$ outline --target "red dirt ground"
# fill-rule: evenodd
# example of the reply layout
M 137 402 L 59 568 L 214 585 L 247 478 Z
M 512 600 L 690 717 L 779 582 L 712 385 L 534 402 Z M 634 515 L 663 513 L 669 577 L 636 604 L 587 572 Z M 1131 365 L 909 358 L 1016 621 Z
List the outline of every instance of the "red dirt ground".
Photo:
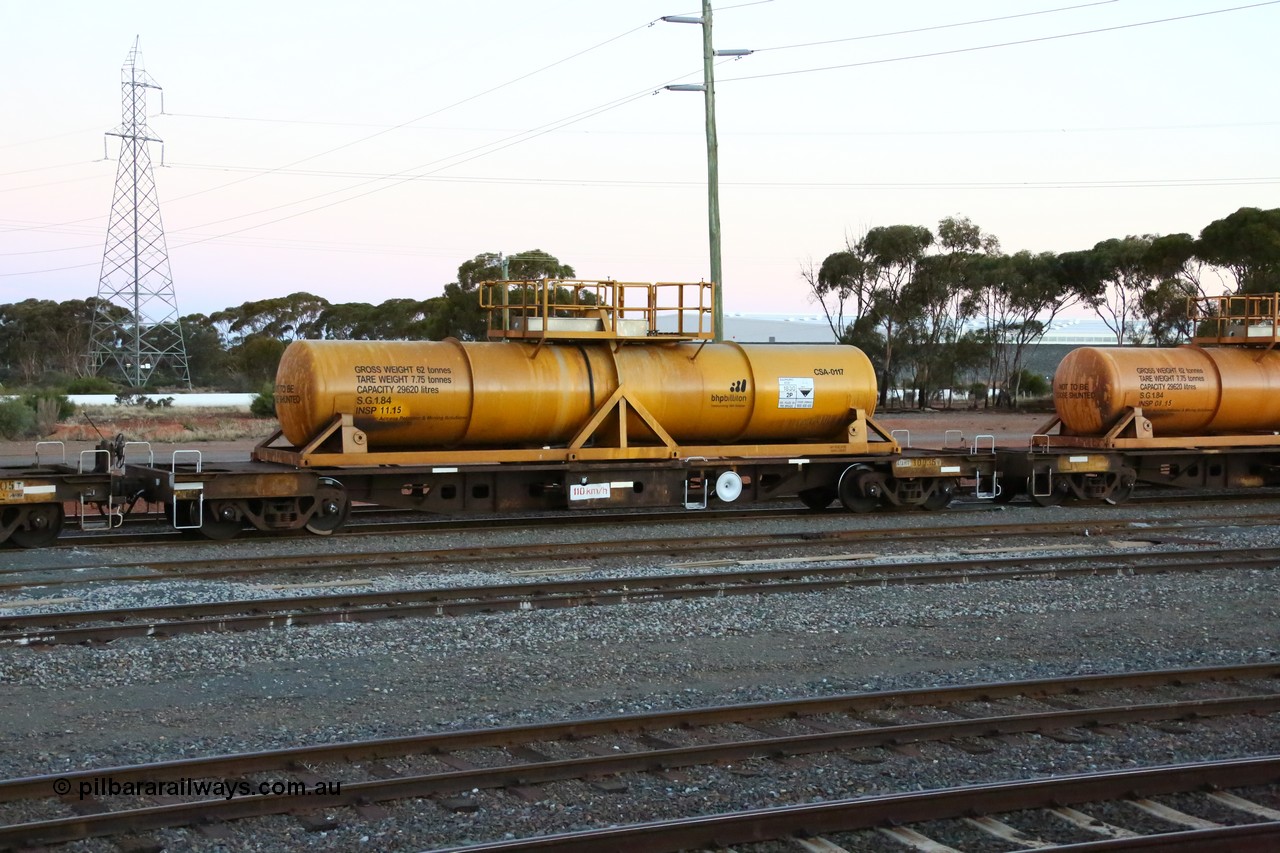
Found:
M 1046 413 L 1017 413 L 999 410 L 893 411 L 875 417 L 875 421 L 885 430 L 908 430 L 913 447 L 941 447 L 945 439 L 948 446 L 970 445 L 976 435 L 991 435 L 1000 446 L 1024 445 L 1052 416 Z M 202 415 L 183 411 L 170 418 L 121 418 L 99 426 L 103 434 L 112 437 L 122 432 L 129 440 L 152 440 L 158 458 L 167 458 L 173 449 L 188 448 L 202 450 L 206 459 L 221 461 L 247 460 L 252 447 L 275 429 L 275 421 L 249 421 L 245 429 L 254 436 L 232 440 L 203 441 L 191 439 L 202 432 L 215 432 L 216 421 L 226 421 L 227 415 Z M 62 424 L 50 439 L 65 441 L 69 460 L 83 450 L 93 449 L 97 435 L 85 424 L 78 422 L 73 424 Z M 35 444 L 35 439 L 23 441 L 0 441 L 0 464 L 23 464 L 33 461 Z M 949 430 L 959 430 L 959 436 L 946 436 Z M 54 450 L 41 453 L 46 460 Z M 906 445 L 906 437 L 899 435 L 899 440 Z

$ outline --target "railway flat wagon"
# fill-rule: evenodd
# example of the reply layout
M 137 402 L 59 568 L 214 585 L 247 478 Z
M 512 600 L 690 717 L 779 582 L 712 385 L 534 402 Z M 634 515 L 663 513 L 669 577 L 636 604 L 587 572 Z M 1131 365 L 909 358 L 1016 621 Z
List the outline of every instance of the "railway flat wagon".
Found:
M 847 346 L 747 346 L 712 341 L 710 284 L 531 281 L 488 283 L 480 289 L 491 340 L 480 342 L 299 341 L 290 346 L 280 364 L 275 391 L 281 430 L 255 448 L 250 470 L 179 469 L 154 497 L 182 506 L 180 516 L 213 536 L 232 535 L 245 525 L 271 530 L 304 528 L 322 534 L 341 526 L 354 502 L 444 514 L 658 507 L 704 508 L 710 505 L 797 497 L 815 509 L 839 501 L 850 510 L 865 511 L 881 505 L 940 508 L 968 481 L 994 477 L 994 449 L 926 453 L 905 449 L 873 420 L 877 389 L 871 363 L 861 351 Z M 262 471 L 288 472 L 288 476 L 266 480 Z
M 68 461 L 65 445 L 58 441 L 37 442 L 33 463 L 0 467 L 0 541 L 27 548 L 47 546 L 56 540 L 68 519 L 83 529 L 111 529 L 122 525 L 128 508 L 126 495 L 128 491 L 121 482 L 121 471 L 112 464 L 113 453 L 123 453 L 126 442 L 120 437 L 114 450 L 106 446 L 80 453 L 77 458 Z
M 1191 344 L 1174 348 L 1117 347 L 1076 349 L 1060 363 L 1054 378 L 1055 417 L 1041 428 L 1026 450 L 1001 450 L 1000 467 L 1007 487 L 1001 498 L 1009 498 L 1021 490 L 1041 505 L 1053 505 L 1069 499 L 1124 501 L 1138 483 L 1183 488 L 1218 489 L 1280 486 L 1280 321 L 1280 294 L 1260 296 L 1218 297 L 1191 300 L 1188 311 L 1198 327 Z
M 874 421 L 878 384 L 866 354 L 851 346 L 744 345 L 714 342 L 710 324 L 712 284 L 530 281 L 489 283 L 481 287 L 481 306 L 488 313 L 489 341 L 298 341 L 285 350 L 274 392 L 280 429 L 254 449 L 251 460 L 230 465 L 206 463 L 198 451 L 177 451 L 166 464 L 108 450 L 96 464 L 108 500 L 159 505 L 172 526 L 226 539 L 246 529 L 330 533 L 344 524 L 355 502 L 442 514 L 538 511 L 562 512 L 634 507 L 706 508 L 713 505 L 795 499 L 816 510 L 838 503 L 854 513 L 882 507 L 940 509 L 965 487 L 986 498 L 998 494 L 994 439 L 964 447 L 923 450 L 906 446 Z M 18 508 L 4 516 L 15 544 L 48 544 L 61 526 L 62 518 Z M 88 493 L 64 471 L 59 497 L 84 501 Z

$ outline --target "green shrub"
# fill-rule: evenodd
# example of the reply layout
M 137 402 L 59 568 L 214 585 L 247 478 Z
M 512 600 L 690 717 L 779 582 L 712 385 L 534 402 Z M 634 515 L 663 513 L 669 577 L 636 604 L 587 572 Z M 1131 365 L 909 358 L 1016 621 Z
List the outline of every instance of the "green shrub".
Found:
M 35 411 L 24 402 L 20 400 L 5 400 L 0 402 L 0 437 L 7 439 L 14 439 L 30 437 L 34 435 L 35 423 Z
M 276 417 L 274 394 L 274 387 L 269 384 L 264 386 L 251 402 L 250 411 L 256 418 L 272 418 Z
M 23 401 L 32 411 L 39 412 L 43 400 L 46 412 L 52 412 L 54 423 L 72 417 L 76 410 L 75 404 L 70 401 L 66 395 L 54 390 L 41 390 L 23 397 Z
M 117 392 L 117 384 L 103 377 L 93 376 L 72 378 L 66 385 L 66 393 L 76 395 L 101 394 L 113 394 Z
M 1017 374 L 1019 396 L 1026 397 L 1040 397 L 1048 395 L 1051 389 L 1049 380 L 1043 376 L 1024 369 Z

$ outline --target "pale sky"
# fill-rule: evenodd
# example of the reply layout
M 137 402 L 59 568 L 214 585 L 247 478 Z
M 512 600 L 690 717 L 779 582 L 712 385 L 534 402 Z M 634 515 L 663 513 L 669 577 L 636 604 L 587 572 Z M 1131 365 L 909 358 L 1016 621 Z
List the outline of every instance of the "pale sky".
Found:
M 703 96 L 662 90 L 663 85 L 701 82 L 701 27 L 656 20 L 666 14 L 698 15 L 698 0 L 527 0 L 175 3 L 0 0 L 0 113 L 0 301 L 81 299 L 96 295 L 119 143 L 103 135 L 121 122 L 120 69 L 138 35 L 145 68 L 164 93 L 148 92 L 151 134 L 165 140 L 151 149 L 179 308 L 184 316 L 302 290 L 340 302 L 437 296 L 462 262 L 484 251 L 548 250 L 586 279 L 694 281 L 709 277 Z M 1280 4 L 1222 0 L 898 0 L 723 0 L 713 14 L 715 48 L 757 50 L 742 60 L 717 60 L 716 86 L 726 312 L 813 313 L 800 272 L 873 226 L 937 224 L 946 215 L 966 216 L 1000 239 L 1004 251 L 1068 251 L 1129 234 L 1192 233 L 1243 206 L 1280 208 L 1280 120 L 1275 115 Z

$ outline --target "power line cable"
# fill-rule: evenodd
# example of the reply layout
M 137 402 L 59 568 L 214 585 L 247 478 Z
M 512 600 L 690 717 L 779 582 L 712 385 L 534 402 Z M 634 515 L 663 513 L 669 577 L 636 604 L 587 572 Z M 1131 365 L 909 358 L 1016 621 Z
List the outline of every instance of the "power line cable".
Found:
M 94 127 L 64 132 L 30 140 L 24 140 L 0 145 L 0 149 L 2 149 L 40 143 L 69 136 L 76 135 L 99 129 L 96 126 Z
M 950 55 L 1057 40 L 1192 19 L 1278 4 L 1280 0 L 1268 0 L 1264 2 L 1172 17 L 1052 35 L 1022 39 L 998 43 L 960 48 L 828 66 L 758 74 L 722 79 L 718 83 L 736 82 L 827 71 Z
M 47 166 L 35 167 L 28 169 L 18 170 L 10 172 L 0 173 L 0 177 L 6 177 L 16 175 L 28 174 L 41 171 L 46 171 L 56 169 L 63 169 L 76 166 L 93 164 L 102 161 L 94 160 L 89 161 L 78 161 Z
M 361 138 L 323 151 L 279 167 L 284 169 L 328 155 L 374 139 L 393 131 L 434 116 L 518 83 L 612 43 L 652 25 L 652 21 L 609 38 L 599 43 L 512 79 L 434 110 L 425 114 Z M 174 199 L 177 201 L 228 187 L 256 177 L 250 176 L 215 187 L 209 188 Z M 261 174 L 270 174 L 277 170 L 273 169 Z
M 940 136 L 1087 133 L 1254 128 L 1280 125 L 1280 121 L 1240 121 L 1236 122 L 1205 122 L 1190 124 L 1067 127 L 931 129 L 912 130 L 898 129 L 815 130 L 749 130 L 735 129 L 731 131 L 734 137 L 800 136 L 805 138 L 827 136 Z M 588 136 L 702 136 L 702 130 L 583 129 L 566 132 Z M 421 127 L 412 129 L 428 132 L 513 133 L 524 132 L 512 127 Z M 168 162 L 166 166 L 171 168 L 192 165 Z M 355 126 L 374 127 L 386 127 L 386 125 L 367 124 Z M 271 167 L 253 167 L 253 171 L 265 171 Z M 280 171 L 299 172 L 286 167 L 279 167 Z M 330 121 L 316 124 L 332 125 Z
M 1097 0 L 1089 3 L 1051 9 L 917 28 L 836 39 L 754 49 L 753 53 L 819 46 L 831 44 L 912 34 L 1002 21 L 1110 4 L 1120 0 Z M 214 120 L 243 121 L 321 126 L 378 127 L 388 130 L 403 129 L 428 130 L 436 132 L 442 130 L 470 130 L 481 132 L 490 129 L 476 128 L 412 128 L 407 126 L 420 119 L 395 125 L 249 117 L 241 116 L 166 112 L 165 116 Z M 715 10 L 720 11 L 772 2 L 775 0 L 757 0 L 753 2 L 726 7 Z M 627 35 L 639 29 L 653 26 L 655 22 L 650 23 L 622 35 Z
M 444 163 L 436 168 L 437 172 L 497 151 L 550 132 L 556 128 L 580 121 L 622 106 L 634 100 L 649 96 L 655 89 L 662 89 L 663 83 L 588 109 L 508 138 L 452 155 L 411 169 L 427 168 L 437 163 Z M 384 186 L 376 187 L 361 193 L 264 222 L 221 234 L 187 241 L 174 248 L 188 246 L 224 238 L 321 210 L 384 190 L 426 175 L 405 175 L 408 169 L 389 177 L 378 177 L 352 187 L 347 187 L 277 206 L 208 223 L 170 233 L 178 233 L 256 215 L 352 190 L 371 183 L 384 183 Z M 10 277 L 18 275 L 31 275 L 89 267 L 96 264 L 83 264 L 52 269 L 28 271 L 19 273 L 0 273 L 0 277 Z M 666 82 L 674 82 L 698 72 L 692 71 Z M 456 160 L 468 154 L 472 156 Z M 483 149 L 499 146 L 488 151 Z
M 57 181 L 51 181 L 32 185 L 30 184 L 17 187 L 4 188 L 0 188 L 0 193 L 14 192 L 24 190 L 37 189 L 71 183 L 77 183 L 99 179 L 99 175 L 89 175 L 77 178 L 70 178 Z
M 405 175 L 406 170 L 388 178 L 378 177 L 364 183 L 378 182 L 394 179 L 394 182 L 382 187 L 378 187 L 356 195 L 341 199 L 313 208 L 293 213 L 270 221 L 249 226 L 220 235 L 203 238 L 182 244 L 184 246 L 191 245 L 238 234 L 243 232 L 283 221 L 350 201 L 387 189 L 407 181 L 425 178 L 445 169 L 462 164 L 537 137 L 556 129 L 617 108 L 637 99 L 650 91 L 648 87 L 643 92 L 617 99 L 600 106 L 587 110 L 564 119 L 541 126 L 511 137 L 507 140 L 500 140 L 469 150 L 478 152 L 469 157 L 464 157 L 468 152 L 462 152 L 415 168 L 425 168 L 449 160 L 457 161 L 442 165 L 430 172 L 417 175 Z M 853 63 L 843 65 L 809 69 L 801 69 L 784 72 L 780 72 L 723 79 L 721 82 L 732 82 L 736 81 L 790 75 L 866 65 L 876 64 L 968 52 L 1038 42 L 1133 28 L 1141 26 L 1184 20 L 1229 12 L 1261 7 L 1278 4 L 1280 0 L 1267 0 L 1269 1 L 1236 7 L 1149 21 L 1056 35 L 1047 36 L 989 45 L 966 48 L 901 57 Z M 193 227 L 198 228 L 255 215 L 314 200 L 340 192 L 358 188 L 360 184 L 355 187 L 349 187 L 259 211 Z M 80 265 L 49 270 L 42 270 L 25 273 L 10 273 L 0 274 L 0 278 L 15 275 L 62 271 L 68 269 L 74 269 L 93 265 Z M 601 46 L 638 30 L 651 26 L 652 22 L 641 27 L 635 28 L 595 47 Z M 268 172 L 281 170 L 323 155 L 314 155 L 291 164 L 273 169 Z M 445 107 L 440 110 L 395 127 L 400 127 L 433 115 L 450 107 Z M 366 139 L 373 138 L 395 128 L 391 128 L 372 135 Z M 552 66 L 547 66 L 523 77 L 531 76 Z M 481 95 L 477 95 L 456 103 L 463 103 Z M 595 48 L 593 47 L 572 56 L 577 56 Z M 685 74 L 668 83 L 691 75 Z M 574 57 L 569 57 L 552 64 L 557 64 Z M 80 220 L 64 224 L 75 224 L 86 220 Z M 222 186 L 228 186 L 241 181 L 234 181 Z M 338 150 L 349 146 L 345 145 L 331 150 Z M 1007 186 L 1022 186 L 1026 184 L 1011 184 Z M 485 92 L 492 91 L 503 86 L 499 86 Z M 1049 186 L 1060 186 L 1056 182 Z M 659 84 L 658 88 L 667 84 Z M 752 3 L 742 5 L 756 5 Z M 455 160 L 459 157 L 465 159 Z
M 1114 3 L 1119 0 L 1096 0 L 1092 2 L 1070 6 L 953 23 L 827 40 L 753 49 L 754 53 L 812 47 L 847 42 L 921 33 L 1003 21 L 1080 9 Z
M 435 173 L 496 152 L 550 132 L 563 124 L 578 122 L 620 107 L 632 101 L 652 94 L 649 88 L 641 92 L 615 100 L 599 107 L 590 109 L 548 126 L 543 126 L 513 137 L 473 149 L 476 153 L 458 160 L 469 152 L 462 152 L 412 169 L 428 168 L 435 163 L 443 163 L 430 172 L 406 175 L 402 172 L 388 178 L 380 177 L 364 182 L 353 187 L 347 187 L 271 208 L 192 227 L 204 227 L 306 202 L 354 189 L 370 183 L 380 183 L 384 184 L 360 193 L 260 223 L 215 236 L 181 243 L 182 247 L 237 234 L 322 210 L 386 190 L 415 179 L 419 179 Z
M 277 168 L 289 168 L 370 140 L 415 122 L 421 121 L 529 78 L 651 26 L 654 22 L 650 21 L 549 64 L 410 120 L 384 129 L 362 138 L 292 162 Z M 205 189 L 169 200 L 171 203 L 229 187 L 271 173 L 275 169 L 256 175 L 250 175 L 218 186 Z M 98 220 L 102 217 L 95 216 L 61 223 L 58 225 L 70 225 Z M 10 230 L 30 230 L 28 229 L 6 229 Z
M 476 183 L 481 184 L 634 187 L 664 187 L 705 186 L 705 180 L 650 180 L 561 178 L 532 178 L 485 176 L 441 176 L 432 174 L 404 176 L 404 180 L 423 180 L 438 183 Z M 1058 186 L 1074 182 L 1050 181 L 916 182 L 889 182 L 885 183 L 812 181 L 722 181 L 721 186 L 795 188 L 830 187 L 836 188 L 894 186 L 949 187 L 978 186 Z M 1215 184 L 1239 183 L 1269 183 L 1279 178 L 1265 176 L 1261 177 L 1168 178 L 1152 179 L 1119 179 L 1115 181 L 1092 180 L 1083 182 L 1091 185 L 1110 184 L 1132 184 L 1152 182 L 1169 187 L 1184 183 L 1211 182 Z M 304 171 L 297 173 L 307 176 L 380 180 L 396 177 L 369 173 Z M 185 168 L 219 170 L 234 170 L 238 168 L 213 165 L 173 164 L 173 168 Z

